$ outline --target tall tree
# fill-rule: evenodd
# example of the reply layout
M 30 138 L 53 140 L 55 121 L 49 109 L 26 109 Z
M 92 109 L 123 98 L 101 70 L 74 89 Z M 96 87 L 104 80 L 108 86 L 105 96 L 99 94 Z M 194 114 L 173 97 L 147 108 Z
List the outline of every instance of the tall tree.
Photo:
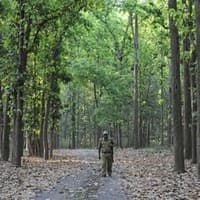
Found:
M 72 119 L 71 117 L 72 123 L 72 134 L 71 132 L 72 136 L 71 134 L 72 140 L 72 148 L 75 149 L 76 147 L 76 91 L 72 91 L 72 116 L 71 114 Z
M 185 157 L 186 159 L 190 159 L 192 156 L 192 147 L 191 128 L 191 117 L 192 119 L 191 107 L 190 82 L 190 60 L 187 55 L 190 51 L 190 35 L 189 31 L 186 31 L 186 33 L 184 33 L 183 44 L 183 54 L 186 56 L 183 56 L 184 77 L 184 139 L 185 153 Z M 193 28 L 191 27 L 190 26 L 191 17 L 192 13 L 192 10 L 191 0 L 189 5 L 188 6 L 186 0 L 182 0 L 184 6 L 187 13 L 186 14 L 187 18 L 184 18 L 183 21 L 184 27 Z
M 193 112 L 192 119 L 192 163 L 197 163 L 197 113 L 197 101 L 196 94 L 197 84 L 196 79 L 197 81 L 196 70 L 196 50 L 194 50 L 192 54 L 191 63 L 191 88 L 192 106 L 192 114 Z
M 25 81 L 25 72 L 27 60 L 27 57 L 28 53 L 26 48 L 24 47 L 26 46 L 25 39 L 26 37 L 28 40 L 29 34 L 30 33 L 29 26 L 25 29 L 25 0 L 19 0 L 17 1 L 18 5 L 17 4 L 18 12 L 18 56 L 17 73 L 16 80 L 15 93 L 16 95 L 14 96 L 15 100 L 14 99 L 15 105 L 15 110 L 14 129 L 14 133 L 13 140 L 14 138 L 13 145 L 13 156 L 12 160 L 13 164 L 17 166 L 21 166 L 21 157 L 23 154 L 23 123 L 22 119 L 23 115 L 23 108 L 24 100 L 23 89 Z
M 2 156 L 3 158 L 2 154 L 2 150 L 3 138 L 3 102 L 2 99 L 3 101 L 2 95 L 3 97 L 3 91 L 2 86 L 0 81 L 0 160 Z
M 48 160 L 49 158 L 49 150 L 48 135 L 48 125 L 49 119 L 50 103 L 50 99 L 49 94 L 46 94 L 47 98 L 46 96 L 47 99 L 45 105 L 45 109 L 44 107 L 45 111 L 43 125 L 43 156 L 45 160 Z M 50 79 L 51 79 L 50 81 L 52 82 L 53 81 L 51 77 Z
M 174 151 L 175 161 L 175 171 L 179 173 L 183 173 L 185 171 L 184 162 L 183 134 L 182 129 L 181 105 L 181 93 L 180 72 L 180 58 L 179 39 L 178 28 L 177 28 L 175 15 L 174 15 L 172 11 L 177 11 L 177 1 L 175 0 L 168 0 L 169 15 L 169 19 L 170 41 L 170 47 L 171 61 L 170 65 L 171 76 L 172 99 L 172 110 L 173 128 L 175 140 L 174 145 L 175 153 Z
M 2 144 L 2 157 L 4 161 L 8 161 L 9 157 L 10 150 L 9 145 L 10 128 L 10 117 L 8 111 L 9 113 L 10 107 L 10 94 L 7 94 L 6 96 L 6 100 L 4 110 L 3 127 Z
M 134 148 L 136 148 L 136 150 L 139 146 L 139 118 L 139 113 L 138 92 L 138 68 L 139 64 L 138 49 L 138 15 L 136 14 L 135 13 L 134 24 L 133 26 L 133 14 L 131 13 L 129 13 L 130 18 L 130 22 L 132 33 L 132 38 L 134 57 L 134 61 L 132 69 L 133 79 L 133 95 L 134 101 L 133 99 L 134 105 L 134 135 L 133 133 L 134 139 Z
M 161 92 L 160 97 L 161 95 L 161 103 L 160 101 L 161 105 L 161 144 L 163 147 L 164 143 L 164 100 L 163 102 L 164 97 L 164 93 L 163 78 L 164 80 L 163 76 L 164 78 L 163 72 L 163 68 L 164 66 L 161 62 L 160 69 L 160 78 Z
M 196 18 L 196 36 L 197 44 L 196 42 L 197 58 L 197 160 L 198 166 L 197 164 L 198 176 L 199 180 L 200 178 L 200 2 L 199 0 L 195 0 L 195 4 Z

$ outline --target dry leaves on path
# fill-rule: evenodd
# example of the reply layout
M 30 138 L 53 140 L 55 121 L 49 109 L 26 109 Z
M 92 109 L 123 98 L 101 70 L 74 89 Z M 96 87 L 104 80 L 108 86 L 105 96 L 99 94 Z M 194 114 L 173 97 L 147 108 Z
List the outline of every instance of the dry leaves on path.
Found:
M 0 200 L 27 200 L 34 199 L 36 193 L 41 191 L 50 190 L 56 183 L 60 178 L 69 174 L 74 174 L 78 173 L 80 169 L 82 169 L 87 166 L 87 164 L 77 159 L 72 156 L 64 157 L 60 157 L 52 160 L 46 161 L 40 158 L 30 157 L 23 158 L 23 164 L 21 168 L 14 167 L 11 163 L 7 162 L 0 161 L 0 175 L 1 173 L 0 180 Z
M 123 150 L 117 150 L 114 155 L 115 160 L 113 168 L 115 174 L 117 173 L 119 177 L 116 184 L 120 184 L 126 194 L 128 199 L 144 200 L 155 200 L 160 199 L 165 200 L 177 200 L 181 199 L 188 200 L 195 200 L 200 199 L 200 183 L 197 178 L 196 165 L 191 165 L 190 161 L 186 161 L 186 172 L 182 174 L 177 174 L 173 171 L 174 159 L 172 153 L 166 151 L 158 152 L 146 149 L 147 150 L 141 150 L 125 149 Z M 93 164 L 90 164 L 97 162 L 96 150 L 90 150 L 86 151 L 80 150 L 58 150 L 54 152 L 56 156 L 53 160 L 45 161 L 42 159 L 29 157 L 24 159 L 22 167 L 20 168 L 13 167 L 10 163 L 0 161 L 0 200 L 27 200 L 34 199 L 36 192 L 48 190 L 52 189 L 60 179 L 60 178 L 69 175 L 76 175 L 83 171 L 87 172 L 87 171 Z M 98 167 L 98 163 L 93 165 Z
M 121 175 L 123 188 L 125 191 L 129 199 L 150 199 L 154 200 L 159 199 L 173 200 L 178 199 L 191 200 L 200 199 L 200 182 L 198 182 L 197 175 L 196 166 L 191 164 L 189 161 L 186 161 L 186 172 L 182 174 L 176 174 L 173 169 L 174 162 L 174 158 L 172 154 L 168 152 L 155 152 L 148 150 L 138 150 L 126 149 L 117 152 L 116 159 L 116 164 L 119 168 L 119 172 Z

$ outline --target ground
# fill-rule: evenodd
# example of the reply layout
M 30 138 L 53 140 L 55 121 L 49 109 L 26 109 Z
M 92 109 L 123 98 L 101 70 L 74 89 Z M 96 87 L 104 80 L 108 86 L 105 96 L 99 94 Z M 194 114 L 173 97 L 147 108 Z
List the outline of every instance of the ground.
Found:
M 16 168 L 7 162 L 0 161 L 0 199 L 3 200 L 30 200 L 61 200 L 65 199 L 74 200 L 115 200 L 150 199 L 154 200 L 159 199 L 179 199 L 190 200 L 200 199 L 200 183 L 197 178 L 196 165 L 191 165 L 190 161 L 186 161 L 186 172 L 183 174 L 176 174 L 173 170 L 173 156 L 171 152 L 165 151 L 157 151 L 149 149 L 141 150 L 125 149 L 115 151 L 112 177 L 101 177 L 100 169 L 101 167 L 101 161 L 98 160 L 97 150 L 56 150 L 54 153 L 54 159 L 48 161 L 38 158 L 27 157 L 23 159 L 23 164 L 21 168 Z

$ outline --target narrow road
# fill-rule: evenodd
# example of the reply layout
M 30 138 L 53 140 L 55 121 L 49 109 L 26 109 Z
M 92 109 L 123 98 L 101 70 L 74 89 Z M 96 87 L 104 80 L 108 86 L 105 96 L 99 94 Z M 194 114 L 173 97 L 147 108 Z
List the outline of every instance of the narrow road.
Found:
M 116 167 L 114 163 L 113 169 L 113 173 L 112 177 L 102 177 L 100 172 L 101 164 L 97 159 L 98 158 L 96 150 L 84 150 L 66 150 L 65 155 L 57 155 L 60 156 L 71 156 L 81 163 L 76 171 L 76 173 L 67 175 L 60 179 L 56 186 L 50 191 L 46 191 L 41 193 L 36 196 L 35 200 L 126 200 L 125 194 L 121 188 L 120 183 L 120 179 L 115 169 Z

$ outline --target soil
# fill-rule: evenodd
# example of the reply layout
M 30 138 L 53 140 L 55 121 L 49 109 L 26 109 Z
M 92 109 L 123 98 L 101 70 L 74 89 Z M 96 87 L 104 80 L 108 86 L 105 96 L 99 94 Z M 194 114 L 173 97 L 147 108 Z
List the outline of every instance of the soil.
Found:
M 70 200 L 126 200 L 126 197 L 121 185 L 122 183 L 120 178 L 119 173 L 116 168 L 115 163 L 113 165 L 113 172 L 112 177 L 101 177 L 101 161 L 97 161 L 98 156 L 97 154 L 97 150 L 86 150 L 80 149 L 82 150 L 76 150 L 62 151 L 62 154 L 58 154 L 61 152 L 54 152 L 57 158 L 73 157 L 74 161 L 76 160 L 79 165 L 71 174 L 67 174 L 60 179 L 57 183 L 50 191 L 48 190 L 37 194 L 35 200 L 65 200 L 63 199 Z
M 54 159 L 46 160 L 36 157 L 23 157 L 22 167 L 17 168 L 9 162 L 0 161 L 0 200 L 88 200 L 139 200 L 143 199 L 156 200 L 170 200 L 174 199 L 195 200 L 200 200 L 200 181 L 197 175 L 197 165 L 191 163 L 190 159 L 185 161 L 185 173 L 178 174 L 174 169 L 174 155 L 170 150 L 160 149 L 143 149 L 135 150 L 131 148 L 127 149 L 115 149 L 114 156 L 113 172 L 112 177 L 101 177 L 101 160 L 98 160 L 98 154 L 97 150 L 74 150 L 60 149 L 54 151 Z

